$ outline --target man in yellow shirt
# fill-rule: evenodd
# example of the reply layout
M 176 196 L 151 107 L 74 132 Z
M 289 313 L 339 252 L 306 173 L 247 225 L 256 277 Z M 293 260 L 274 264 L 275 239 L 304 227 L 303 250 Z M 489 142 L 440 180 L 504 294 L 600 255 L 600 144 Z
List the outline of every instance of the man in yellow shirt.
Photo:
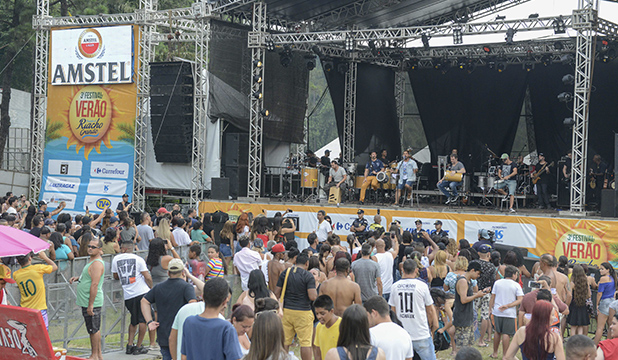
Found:
M 43 275 L 52 273 L 58 269 L 57 265 L 45 255 L 43 251 L 37 255 L 47 264 L 40 264 L 32 265 L 32 258 L 31 254 L 18 257 L 17 260 L 21 267 L 20 269 L 14 272 L 13 277 L 19 288 L 21 297 L 20 306 L 26 308 L 40 310 L 47 329 L 48 323 L 46 298 L 45 285 L 43 279 Z
M 337 343 L 339 336 L 339 329 L 341 321 L 341 318 L 334 314 L 334 303 L 330 296 L 326 295 L 320 295 L 314 302 L 315 313 L 319 322 L 315 330 L 315 335 L 313 347 L 314 353 L 314 358 L 317 360 L 324 360 L 327 352 L 331 349 L 337 347 Z

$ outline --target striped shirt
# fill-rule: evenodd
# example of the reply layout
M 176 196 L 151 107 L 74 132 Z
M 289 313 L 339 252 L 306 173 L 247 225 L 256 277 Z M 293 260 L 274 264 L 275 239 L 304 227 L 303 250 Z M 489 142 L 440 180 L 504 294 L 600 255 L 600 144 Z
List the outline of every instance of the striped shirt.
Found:
M 210 279 L 217 277 L 223 277 L 224 275 L 224 270 L 222 260 L 219 258 L 215 258 L 210 260 L 207 266 L 208 266 L 209 271 L 207 274 L 207 280 Z

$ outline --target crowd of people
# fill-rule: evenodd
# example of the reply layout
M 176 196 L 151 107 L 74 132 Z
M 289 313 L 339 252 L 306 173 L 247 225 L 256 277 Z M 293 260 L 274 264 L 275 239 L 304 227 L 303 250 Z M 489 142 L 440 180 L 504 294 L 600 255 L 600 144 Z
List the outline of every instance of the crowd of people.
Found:
M 19 283 L 20 306 L 40 310 L 47 324 L 47 307 L 43 275 L 56 271 L 61 263 L 80 256 L 90 257 L 80 276 L 69 279 L 76 284 L 77 304 L 81 309 L 92 347 L 91 359 L 101 359 L 101 310 L 104 303 L 103 282 L 120 281 L 130 322 L 125 353 L 138 355 L 159 349 L 164 359 L 233 359 L 274 360 L 293 359 L 296 347 L 302 360 L 361 359 L 435 359 L 440 351 L 455 359 L 482 359 L 478 348 L 492 346 L 491 358 L 514 359 L 520 354 L 522 359 L 618 359 L 618 302 L 615 298 L 618 280 L 611 264 L 603 263 L 599 268 L 571 262 L 566 258 L 545 254 L 530 269 L 525 266 L 522 250 L 514 247 L 503 255 L 494 248 L 493 232 L 480 229 L 477 239 L 451 239 L 437 220 L 433 232 L 423 231 L 420 219 L 415 230 L 406 232 L 397 221 L 384 228 L 378 216 L 369 225 L 361 208 L 345 240 L 334 234 L 325 211 L 318 211 L 315 231 L 307 236 L 309 247 L 300 250 L 295 237 L 296 226 L 286 214 L 277 213 L 274 218 L 242 212 L 236 221 L 226 220 L 216 238 L 211 213 L 199 218 L 193 209 L 185 215 L 178 209 L 159 209 L 155 215 L 140 213 L 138 226 L 129 215 L 128 196 L 115 211 L 106 208 L 100 215 L 72 216 L 57 208 L 55 221 L 43 202 L 37 207 L 9 199 L 2 205 L 17 210 L 17 216 L 5 210 L 0 225 L 19 227 L 49 242 L 49 249 L 40 253 L 21 256 L 0 266 L 0 304 L 8 304 L 5 283 Z M 227 272 L 239 274 L 242 293 L 234 300 Z M 110 279 L 105 277 L 104 254 L 113 254 Z M 188 246 L 187 258 L 179 256 L 177 246 Z M 591 321 L 598 323 L 593 339 L 588 337 Z M 19 268 L 12 275 L 9 266 Z

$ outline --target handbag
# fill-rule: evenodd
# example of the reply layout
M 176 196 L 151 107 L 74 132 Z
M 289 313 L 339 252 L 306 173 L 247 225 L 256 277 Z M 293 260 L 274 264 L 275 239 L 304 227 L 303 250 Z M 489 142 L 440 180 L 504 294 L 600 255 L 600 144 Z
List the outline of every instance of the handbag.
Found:
M 590 317 L 592 318 L 596 318 L 596 313 L 594 310 L 594 308 L 593 303 L 591 298 L 587 298 L 585 303 L 587 312 Z

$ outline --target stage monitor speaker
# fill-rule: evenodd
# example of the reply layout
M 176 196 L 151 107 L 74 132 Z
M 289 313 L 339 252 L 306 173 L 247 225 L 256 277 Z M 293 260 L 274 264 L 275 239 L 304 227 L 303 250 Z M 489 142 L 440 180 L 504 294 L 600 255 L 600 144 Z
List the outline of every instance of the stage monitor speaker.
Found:
M 601 217 L 616 217 L 617 215 L 615 211 L 616 195 L 616 191 L 613 189 L 603 189 L 601 196 Z
M 248 166 L 249 146 L 249 137 L 248 133 L 225 133 L 225 140 L 224 166 Z
M 211 199 L 218 200 L 225 200 L 225 201 L 229 200 L 230 188 L 230 178 L 212 178 L 211 187 Z
M 229 193 L 232 198 L 236 199 L 239 197 L 247 197 L 248 175 L 248 166 L 225 166 L 225 175 L 229 180 Z
M 194 115 L 193 94 L 194 86 L 191 63 L 186 62 L 162 62 L 150 64 L 151 68 L 150 87 L 151 126 L 155 155 L 157 162 L 179 163 L 191 163 L 193 136 L 193 119 Z

